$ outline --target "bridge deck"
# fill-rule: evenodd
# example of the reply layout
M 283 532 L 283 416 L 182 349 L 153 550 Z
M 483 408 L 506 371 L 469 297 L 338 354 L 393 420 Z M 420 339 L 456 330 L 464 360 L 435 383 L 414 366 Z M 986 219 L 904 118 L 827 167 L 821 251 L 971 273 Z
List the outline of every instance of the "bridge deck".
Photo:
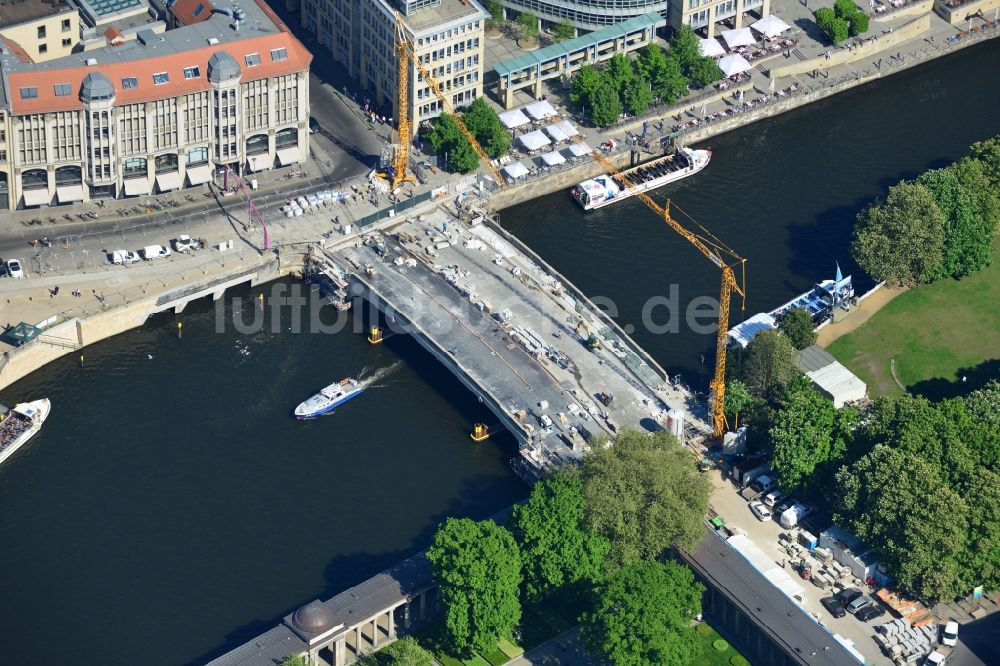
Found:
M 490 406 L 522 442 L 522 456 L 538 468 L 578 458 L 588 435 L 612 434 L 620 427 L 658 429 L 671 406 L 687 410 L 683 395 L 652 374 L 610 329 L 597 323 L 590 306 L 569 295 L 558 281 L 487 227 L 444 226 L 444 214 L 427 222 L 407 221 L 394 228 L 391 237 L 373 236 L 369 245 L 343 250 L 338 258 L 355 270 L 369 297 L 384 310 L 396 313 L 411 326 L 402 329 L 413 334 Z M 601 339 L 601 349 L 591 350 L 585 343 L 592 332 Z M 614 396 L 610 407 L 596 399 L 600 392 Z

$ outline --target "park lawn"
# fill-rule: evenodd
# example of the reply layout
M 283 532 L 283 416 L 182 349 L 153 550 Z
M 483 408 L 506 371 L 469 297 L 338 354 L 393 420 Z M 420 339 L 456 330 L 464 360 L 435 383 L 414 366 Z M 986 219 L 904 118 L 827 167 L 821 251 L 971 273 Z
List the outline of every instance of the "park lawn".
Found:
M 891 364 L 895 358 L 897 378 L 907 390 L 935 399 L 962 394 L 981 385 L 990 373 L 983 364 L 1000 358 L 1000 236 L 994 244 L 993 264 L 977 274 L 960 280 L 944 280 L 910 289 L 892 300 L 856 330 L 834 341 L 826 350 L 868 384 L 870 395 L 897 394 L 902 391 L 892 377 Z M 967 376 L 970 382 L 964 387 L 957 386 L 961 376 Z
M 727 649 L 723 651 L 718 650 L 713 646 L 713 642 L 724 639 L 711 627 L 707 623 L 703 623 L 696 628 L 696 634 L 699 638 L 701 648 L 700 652 L 691 663 L 691 666 L 735 666 L 731 660 L 735 657 L 743 657 L 727 642 Z M 747 664 L 750 662 L 737 660 L 737 664 Z
M 433 625 L 416 630 L 412 635 L 416 638 L 420 645 L 432 654 L 436 660 L 444 666 L 501 666 L 524 652 L 522 648 L 509 641 L 502 639 L 494 649 L 487 654 L 474 653 L 470 658 L 458 658 L 446 653 L 435 635 Z

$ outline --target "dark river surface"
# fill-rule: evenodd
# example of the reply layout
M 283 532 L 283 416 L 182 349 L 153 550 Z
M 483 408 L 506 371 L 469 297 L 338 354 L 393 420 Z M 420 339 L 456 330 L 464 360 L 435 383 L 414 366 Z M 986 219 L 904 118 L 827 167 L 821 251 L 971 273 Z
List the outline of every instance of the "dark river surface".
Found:
M 1000 94 L 995 73 L 1000 65 L 1000 44 L 996 40 L 713 139 L 695 147 L 712 147 L 714 157 L 704 172 L 656 191 L 656 201 L 668 199 L 746 259 L 747 299 L 745 317 L 775 308 L 824 279 L 833 278 L 838 260 L 845 274 L 854 273 L 856 287 L 866 291 L 872 285 L 849 257 L 850 230 L 857 212 L 894 183 L 963 156 L 972 142 L 1000 134 Z M 617 308 L 619 322 L 672 374 L 682 373 L 696 389 L 700 379 L 700 356 L 705 354 L 705 388 L 710 378 L 714 333 L 695 333 L 686 325 L 688 305 L 700 295 L 718 299 L 721 271 L 636 198 L 584 214 L 563 191 L 501 212 L 501 223 L 587 294 L 603 296 Z M 676 301 L 677 334 L 670 331 L 667 305 L 652 307 L 653 328 L 643 324 L 643 310 L 651 300 Z M 740 297 L 733 295 L 731 325 L 741 320 Z M 674 217 L 697 232 L 682 215 Z
M 351 330 L 332 335 L 291 334 L 285 320 L 279 333 L 217 333 L 213 306 L 200 303 L 183 313 L 184 339 L 177 341 L 174 316 L 160 315 L 138 329 L 86 349 L 85 366 L 68 356 L 0 393 L 0 403 L 49 396 L 54 411 L 42 431 L 0 469 L 0 664 L 198 664 L 249 639 L 299 604 L 340 591 L 427 545 L 435 525 L 446 515 L 487 516 L 527 493 L 506 465 L 515 448 L 509 435 L 474 446 L 467 435 L 470 424 L 487 415 L 475 399 L 412 340 L 398 336 L 375 348 Z M 856 273 L 847 251 L 855 211 L 897 181 L 961 156 L 971 142 L 1000 133 L 999 46 L 987 44 L 707 142 L 716 152 L 708 170 L 665 191 L 680 206 L 748 259 L 749 314 L 771 308 L 834 273 L 834 263 Z M 501 221 L 589 294 L 606 296 L 618 306 L 619 318 L 663 365 L 698 382 L 699 356 L 711 347 L 711 335 L 691 333 L 683 322 L 683 310 L 696 296 L 717 294 L 719 275 L 715 267 L 635 200 L 583 215 L 562 192 L 504 212 Z M 296 424 L 289 411 L 317 388 L 366 368 L 374 380 L 367 393 L 323 419 Z M 642 325 L 642 305 L 653 296 L 669 296 L 671 284 L 678 285 L 679 333 L 655 334 Z M 654 310 L 656 323 L 664 323 L 666 307 Z

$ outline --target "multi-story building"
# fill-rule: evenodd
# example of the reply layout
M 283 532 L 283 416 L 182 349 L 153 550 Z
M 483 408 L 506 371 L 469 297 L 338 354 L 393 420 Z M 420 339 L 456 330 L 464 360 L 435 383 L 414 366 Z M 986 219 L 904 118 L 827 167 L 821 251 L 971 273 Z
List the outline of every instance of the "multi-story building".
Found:
M 57 58 L 70 54 L 80 39 L 80 19 L 76 8 L 64 0 L 19 0 L 15 2 L 3 2 L 0 6 L 0 43 L 6 40 L 17 45 L 35 61 L 40 62 Z
M 44 62 L 31 62 L 24 50 L 7 46 L 0 52 L 0 185 L 0 205 L 27 207 L 111 197 L 138 196 L 206 183 L 227 167 L 240 174 L 294 164 L 308 154 L 309 89 L 307 77 L 312 56 L 262 0 L 178 0 L 170 10 L 184 16 L 175 29 L 164 32 L 138 31 L 137 39 Z
M 344 65 L 352 78 L 359 81 L 362 88 L 370 92 L 375 105 L 382 109 L 391 108 L 393 117 L 398 116 L 398 60 L 395 48 L 396 15 L 400 17 L 408 41 L 413 45 L 415 54 L 431 73 L 443 93 L 449 96 L 454 108 L 465 107 L 482 94 L 484 28 L 488 13 L 474 0 L 326 0 L 302 0 L 301 16 L 304 27 L 316 33 L 318 41 L 331 51 L 335 60 Z M 419 122 L 437 116 L 442 111 L 441 104 L 418 75 L 415 67 L 411 65 L 409 75 L 410 106 L 409 115 L 415 131 Z
M 554 25 L 566 19 L 578 29 L 592 31 L 652 12 L 659 13 L 673 29 L 687 24 L 696 29 L 703 28 L 704 36 L 711 37 L 722 29 L 716 24 L 729 19 L 738 28 L 743 26 L 743 12 L 754 11 L 757 15 L 753 20 L 766 16 L 770 10 L 770 0 L 502 0 L 503 7 L 518 13 L 530 12 L 536 15 L 543 24 Z

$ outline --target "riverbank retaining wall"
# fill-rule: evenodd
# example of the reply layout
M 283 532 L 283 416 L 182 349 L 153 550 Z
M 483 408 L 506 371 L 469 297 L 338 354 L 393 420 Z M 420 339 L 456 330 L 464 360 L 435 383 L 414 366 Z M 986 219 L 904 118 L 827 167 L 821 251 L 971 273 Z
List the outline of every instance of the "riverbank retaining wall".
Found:
M 37 338 L 25 345 L 4 353 L 0 368 L 0 390 L 51 362 L 68 354 L 80 354 L 85 364 L 85 355 L 81 350 L 87 346 L 143 325 L 150 315 L 163 311 L 164 296 L 170 298 L 170 303 L 190 302 L 220 289 L 220 285 L 235 278 L 253 285 L 294 274 L 300 274 L 304 265 L 304 254 L 287 253 L 278 260 L 271 255 L 259 258 L 255 264 L 242 264 L 239 269 L 216 275 L 184 289 L 155 294 L 87 316 L 72 317 L 49 327 Z
M 1000 8 L 1000 0 L 980 0 L 961 4 L 955 7 L 951 7 L 939 0 L 934 3 L 934 11 L 955 27 L 963 27 L 970 19 L 977 18 L 988 20 L 995 20 L 996 13 Z

